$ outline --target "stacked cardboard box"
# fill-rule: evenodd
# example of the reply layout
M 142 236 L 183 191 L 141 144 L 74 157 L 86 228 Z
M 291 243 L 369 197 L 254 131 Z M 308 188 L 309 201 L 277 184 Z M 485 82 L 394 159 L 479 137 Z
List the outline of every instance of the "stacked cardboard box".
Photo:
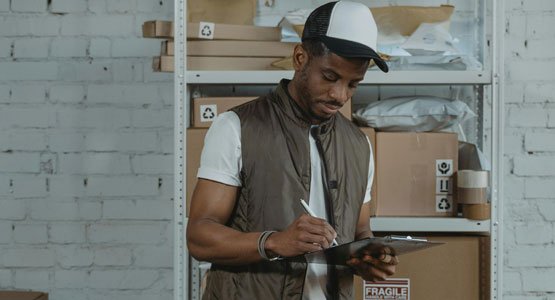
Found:
M 223 24 L 205 22 L 187 23 L 187 70 L 264 70 L 273 69 L 271 63 L 292 54 L 295 44 L 281 42 L 281 31 L 279 27 L 263 27 L 248 25 Z M 154 58 L 153 67 L 154 71 L 173 72 L 175 45 L 173 41 L 173 23 L 169 21 L 148 21 L 143 24 L 143 36 L 151 38 L 168 38 L 162 44 L 161 56 Z
M 0 300 L 48 300 L 48 295 L 47 293 L 31 291 L 0 291 Z

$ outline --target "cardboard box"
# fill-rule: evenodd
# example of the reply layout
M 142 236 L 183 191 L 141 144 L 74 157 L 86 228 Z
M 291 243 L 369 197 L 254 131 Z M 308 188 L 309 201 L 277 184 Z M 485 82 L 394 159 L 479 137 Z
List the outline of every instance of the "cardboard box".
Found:
M 25 291 L 0 291 L 0 300 L 48 300 L 48 294 L 46 293 L 41 292 Z
M 225 40 L 240 40 L 263 41 L 281 41 L 281 28 L 277 27 L 269 27 L 245 25 L 223 24 L 217 23 L 207 24 L 203 22 L 197 23 L 188 23 L 187 28 L 187 39 L 202 39 Z M 201 23 L 203 26 L 201 29 Z
M 354 290 L 355 300 L 373 300 L 377 299 L 404 300 L 462 300 L 479 299 L 484 300 L 489 299 L 489 258 L 488 254 L 489 244 L 489 237 L 465 236 L 445 236 L 441 237 L 429 237 L 428 240 L 446 242 L 446 244 L 424 250 L 402 255 L 396 269 L 396 273 L 390 280 L 374 283 L 362 281 L 360 277 L 355 276 Z
M 213 57 L 197 56 L 187 56 L 187 70 L 221 70 L 219 71 L 227 70 L 273 70 L 278 69 L 271 66 L 272 62 L 281 59 L 280 57 L 219 57 L 211 56 Z
M 256 14 L 257 8 L 257 0 L 190 0 L 187 3 L 187 22 L 210 22 L 228 24 L 234 24 L 251 25 Z
M 154 56 L 152 65 L 153 71 L 158 72 L 174 72 L 174 56 L 161 56 L 159 57 L 155 57 Z
M 189 210 L 191 198 L 195 187 L 196 186 L 198 169 L 200 166 L 200 159 L 203 147 L 204 147 L 204 139 L 208 129 L 204 128 L 188 128 L 187 131 L 186 172 L 186 181 L 185 185 L 186 191 L 186 215 L 189 216 Z
M 372 211 L 371 212 L 373 216 L 375 213 L 375 205 L 372 204 L 377 201 L 376 180 L 376 170 L 377 172 L 376 163 L 376 153 L 375 155 L 376 147 L 376 133 L 374 129 L 375 128 L 367 127 L 360 127 L 361 130 L 369 139 L 372 147 L 374 163 L 374 179 L 372 183 L 371 192 L 371 207 Z
M 282 57 L 291 56 L 297 43 L 289 43 L 274 41 L 237 41 L 215 40 L 195 40 L 187 42 L 187 56 L 212 56 L 227 57 L 231 56 L 236 57 Z
M 377 197 L 374 203 L 376 216 L 455 216 L 457 212 L 453 189 L 454 181 L 454 175 L 458 169 L 458 158 L 457 135 L 452 133 L 381 132 L 377 132 L 376 137 L 376 183 Z
M 205 98 L 196 98 L 191 102 L 193 103 L 191 121 L 192 119 L 192 126 L 198 128 L 207 128 L 211 125 L 213 120 L 220 114 L 227 111 L 232 108 L 257 98 L 258 97 L 209 97 Z M 349 119 L 351 119 L 351 102 L 350 100 L 341 108 L 340 112 Z
M 142 27 L 143 37 L 152 38 L 170 38 L 174 36 L 173 29 L 173 22 L 167 21 L 154 20 L 152 21 L 147 21 L 143 23 Z
M 165 40 L 167 41 L 163 41 L 161 47 L 161 56 L 174 56 L 174 41 L 172 40 Z

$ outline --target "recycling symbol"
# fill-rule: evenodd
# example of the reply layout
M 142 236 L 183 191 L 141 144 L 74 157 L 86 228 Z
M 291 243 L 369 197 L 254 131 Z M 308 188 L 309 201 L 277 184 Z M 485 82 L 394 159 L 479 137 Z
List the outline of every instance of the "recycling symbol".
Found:
M 438 206 L 439 209 L 444 211 L 448 211 L 451 207 L 451 205 L 448 200 L 447 198 L 442 198 L 439 203 Z
M 213 119 L 215 116 L 215 114 L 213 110 L 209 107 L 205 109 L 202 116 L 203 116 L 204 119 Z
M 211 36 L 212 35 L 212 31 L 209 25 L 205 25 L 202 29 L 201 31 L 201 35 L 207 37 Z

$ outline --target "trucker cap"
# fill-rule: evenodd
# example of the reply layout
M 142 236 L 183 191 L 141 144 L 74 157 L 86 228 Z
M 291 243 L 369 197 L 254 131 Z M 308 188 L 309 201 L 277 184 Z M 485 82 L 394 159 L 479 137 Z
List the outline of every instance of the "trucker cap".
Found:
M 332 52 L 340 56 L 350 58 L 367 58 L 372 59 L 379 68 L 384 72 L 388 72 L 388 67 L 384 60 L 375 52 L 378 34 L 377 27 L 372 14 L 369 8 L 363 4 L 349 1 L 337 1 L 325 4 L 315 9 L 308 17 L 303 30 L 302 41 L 313 39 L 322 41 Z

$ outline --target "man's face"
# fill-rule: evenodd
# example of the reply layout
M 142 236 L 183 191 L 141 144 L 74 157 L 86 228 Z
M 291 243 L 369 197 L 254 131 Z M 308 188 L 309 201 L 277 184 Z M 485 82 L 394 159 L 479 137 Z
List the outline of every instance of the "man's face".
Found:
M 359 82 L 363 79 L 368 66 L 368 60 L 364 59 L 350 59 L 344 58 L 332 53 L 329 53 L 319 57 L 312 57 L 305 61 L 299 68 L 299 79 L 296 83 L 296 99 L 299 103 L 310 115 L 313 124 L 317 124 L 328 119 L 336 113 L 353 95 Z

